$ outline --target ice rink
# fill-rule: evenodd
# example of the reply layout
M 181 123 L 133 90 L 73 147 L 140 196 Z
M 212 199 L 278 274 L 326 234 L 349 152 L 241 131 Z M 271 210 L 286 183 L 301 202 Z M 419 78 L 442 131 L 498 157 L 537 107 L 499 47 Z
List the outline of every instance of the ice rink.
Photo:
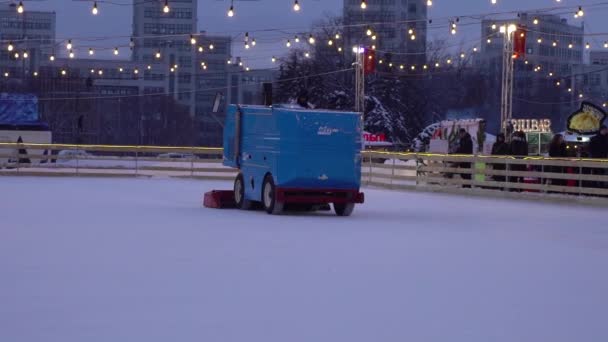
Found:
M 608 209 L 532 202 L 366 189 L 366 204 L 357 207 L 352 217 L 340 218 L 330 213 L 271 216 L 261 212 L 204 209 L 201 204 L 202 194 L 210 189 L 231 189 L 232 183 L 169 179 L 129 179 L 0 177 L 0 341 L 123 342 L 145 341 L 276 342 L 464 341 L 469 342 L 608 341 Z

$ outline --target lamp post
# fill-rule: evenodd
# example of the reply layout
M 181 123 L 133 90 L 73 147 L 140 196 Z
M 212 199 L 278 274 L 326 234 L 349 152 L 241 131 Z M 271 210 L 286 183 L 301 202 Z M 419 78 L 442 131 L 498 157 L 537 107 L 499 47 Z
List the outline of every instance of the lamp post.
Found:
M 501 110 L 500 123 L 503 133 L 507 134 L 507 123 L 512 117 L 512 106 L 514 60 L 513 56 L 514 52 L 514 34 L 517 30 L 517 26 L 514 24 L 507 24 L 500 27 L 500 32 L 504 34 L 503 45 L 502 85 L 501 86 Z

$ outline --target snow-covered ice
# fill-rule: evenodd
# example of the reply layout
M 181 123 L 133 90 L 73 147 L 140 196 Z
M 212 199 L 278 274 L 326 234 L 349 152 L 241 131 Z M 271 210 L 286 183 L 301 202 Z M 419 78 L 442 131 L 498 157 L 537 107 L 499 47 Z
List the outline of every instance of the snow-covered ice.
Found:
M 271 217 L 264 213 L 206 209 L 201 206 L 202 193 L 213 188 L 231 188 L 229 183 L 168 179 L 125 179 L 1 177 L 0 188 L 0 341 L 20 342 L 59 341 L 63 342 L 202 341 L 224 342 L 239 341 L 288 342 L 334 341 L 464 341 L 468 342 L 527 341 L 608 341 L 608 230 L 606 209 L 366 189 L 366 204 L 358 207 L 352 217 L 342 218 L 323 213 Z

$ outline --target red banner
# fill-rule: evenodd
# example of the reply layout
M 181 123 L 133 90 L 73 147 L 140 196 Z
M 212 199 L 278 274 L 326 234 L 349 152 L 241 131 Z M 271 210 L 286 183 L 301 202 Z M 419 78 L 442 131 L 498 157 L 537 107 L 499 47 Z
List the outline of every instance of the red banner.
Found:
M 375 50 L 370 49 L 366 49 L 364 55 L 364 72 L 366 75 L 370 74 L 375 73 L 376 69 L 376 59 Z
M 514 58 L 520 58 L 525 56 L 526 52 L 526 45 L 527 31 L 525 27 L 523 26 L 518 26 L 517 30 L 514 33 L 514 50 L 513 54 Z

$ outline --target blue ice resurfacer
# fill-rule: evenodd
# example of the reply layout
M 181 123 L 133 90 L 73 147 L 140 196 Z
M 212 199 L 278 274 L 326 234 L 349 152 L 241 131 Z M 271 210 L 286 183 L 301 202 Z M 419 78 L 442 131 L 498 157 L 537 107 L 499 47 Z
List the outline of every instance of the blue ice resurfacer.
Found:
M 356 203 L 363 203 L 364 195 L 360 192 L 362 132 L 360 113 L 304 109 L 298 106 L 247 106 L 230 105 L 227 111 L 226 122 L 224 130 L 224 165 L 241 170 L 234 181 L 234 200 L 238 208 L 248 209 L 256 202 L 260 202 L 268 213 L 275 214 L 281 213 L 285 205 L 295 204 L 312 208 L 319 205 L 332 204 L 337 215 L 346 216 L 351 214 Z

